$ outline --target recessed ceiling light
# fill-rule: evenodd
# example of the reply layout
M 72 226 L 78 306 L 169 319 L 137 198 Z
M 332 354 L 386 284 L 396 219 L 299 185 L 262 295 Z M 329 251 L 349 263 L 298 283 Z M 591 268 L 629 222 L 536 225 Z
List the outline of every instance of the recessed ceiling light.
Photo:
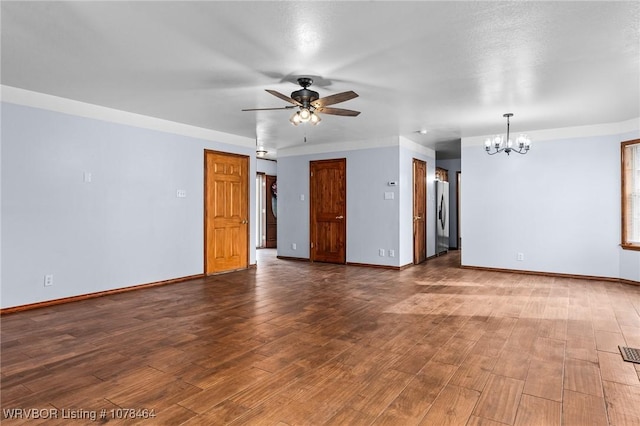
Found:
M 423 135 L 424 135 L 428 133 L 429 132 L 425 129 L 423 129 L 418 132 Z

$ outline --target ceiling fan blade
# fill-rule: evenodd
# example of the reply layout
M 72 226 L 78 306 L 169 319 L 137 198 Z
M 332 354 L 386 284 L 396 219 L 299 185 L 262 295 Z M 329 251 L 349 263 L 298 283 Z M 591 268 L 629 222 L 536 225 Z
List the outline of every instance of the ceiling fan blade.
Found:
M 361 111 L 357 111 L 339 108 L 325 107 L 319 107 L 321 108 L 316 108 L 317 111 L 326 114 L 344 116 L 350 116 L 354 117 L 359 115 Z
M 294 104 L 290 106 L 281 107 L 265 108 L 258 108 L 246 109 L 242 109 L 242 111 L 258 111 L 277 110 L 281 110 L 295 108 Z
M 317 108 L 342 102 L 355 98 L 359 96 L 358 94 L 352 91 L 349 91 L 340 93 L 321 98 L 311 103 L 315 107 Z
M 303 105 L 299 102 L 295 100 L 290 97 L 283 94 L 274 90 L 272 90 L 266 89 L 267 92 L 281 99 L 293 104 L 297 106 L 301 106 Z

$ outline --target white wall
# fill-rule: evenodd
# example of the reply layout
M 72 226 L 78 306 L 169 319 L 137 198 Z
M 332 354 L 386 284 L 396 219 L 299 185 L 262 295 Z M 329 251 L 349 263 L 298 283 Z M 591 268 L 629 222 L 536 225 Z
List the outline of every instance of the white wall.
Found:
M 619 278 L 627 280 L 636 281 L 640 282 L 640 251 L 625 250 L 620 247 L 618 247 L 620 258 L 620 273 Z M 620 137 L 620 141 L 624 141 L 640 139 L 640 130 L 623 133 Z M 636 123 L 638 127 L 640 127 L 640 123 Z M 619 233 L 621 233 L 620 229 Z
M 309 258 L 309 161 L 336 158 L 347 158 L 347 262 L 391 266 L 403 266 L 413 262 L 412 211 L 412 158 L 424 159 L 428 164 L 428 185 L 432 186 L 435 174 L 435 161 L 433 151 L 406 141 L 395 139 L 392 146 L 379 146 L 368 149 L 355 149 L 343 151 L 320 152 L 309 154 L 280 155 L 278 162 L 279 193 L 278 216 L 278 256 Z M 428 230 L 428 255 L 435 255 L 435 218 Z M 385 192 L 393 192 L 394 200 L 384 200 Z M 430 216 L 435 217 L 435 205 L 433 201 L 430 205 Z M 395 251 L 394 258 L 387 256 L 390 249 Z M 385 249 L 385 257 L 379 256 L 379 249 Z M 399 186 L 388 186 L 391 181 L 397 181 Z M 294 243 L 297 249 L 291 248 Z
M 620 274 L 619 278 L 627 280 L 636 281 L 640 281 L 640 257 L 637 252 L 629 250 L 624 250 L 620 248 Z
M 402 248 L 401 266 L 413 263 L 413 158 L 425 161 L 427 166 L 427 198 L 426 239 L 427 257 L 435 256 L 436 252 L 436 216 L 435 193 L 435 151 L 414 143 L 401 136 L 400 141 L 400 183 L 401 187 L 400 226 L 400 244 Z
M 338 158 L 346 158 L 347 208 L 347 232 L 346 251 L 347 262 L 376 264 L 398 266 L 398 203 L 397 188 L 387 186 L 387 182 L 398 179 L 398 147 L 393 147 L 278 157 L 278 256 L 309 258 L 310 254 L 309 199 L 309 161 Z M 378 248 L 395 250 L 396 254 L 394 258 L 378 256 Z M 384 192 L 395 192 L 394 200 L 384 200 Z M 292 244 L 296 244 L 296 249 L 292 249 Z
M 448 171 L 449 185 L 449 213 L 450 211 L 449 220 L 449 247 L 456 248 L 458 247 L 458 236 L 457 223 L 458 217 L 457 192 L 457 172 L 461 171 L 461 159 L 448 159 L 444 160 L 436 160 L 436 165 Z
M 267 175 L 276 176 L 277 174 L 277 162 L 273 160 L 269 160 L 258 158 L 256 160 L 256 172 L 263 173 Z
M 203 162 L 205 148 L 250 156 L 250 174 L 255 176 L 255 151 L 251 143 L 246 147 L 215 141 L 89 118 L 4 102 L 2 106 L 2 281 L 0 303 L 3 308 L 195 275 L 203 272 Z M 255 220 L 255 180 L 250 179 L 251 221 Z M 43 287 L 44 274 L 54 274 L 54 286 Z M 186 198 L 176 198 L 177 189 L 186 190 Z M 250 262 L 255 264 L 255 247 L 250 248 Z M 91 182 L 84 182 L 85 173 L 91 173 Z M 252 225 L 250 241 L 256 241 Z M 237 137 L 229 135 L 229 140 L 236 142 Z
M 620 142 L 637 134 L 637 130 L 621 131 L 630 127 L 637 127 L 637 121 L 608 125 L 529 132 L 534 142 L 531 151 L 527 155 L 505 154 L 490 156 L 483 151 L 482 138 L 463 138 L 462 163 L 464 183 L 461 188 L 464 207 L 461 224 L 463 241 L 462 260 L 463 265 L 617 278 L 624 274 L 627 279 L 638 279 L 638 253 L 625 253 L 622 261 L 620 243 Z M 517 253 L 524 253 L 524 261 L 517 261 Z
M 395 266 L 399 265 L 399 198 L 398 187 L 388 186 L 389 181 L 398 181 L 398 149 L 394 147 L 365 150 L 349 151 L 347 157 L 347 262 Z M 387 192 L 393 194 L 393 199 L 384 199 Z M 379 256 L 379 249 L 384 249 L 386 256 Z M 389 250 L 394 250 L 394 257 L 388 257 Z

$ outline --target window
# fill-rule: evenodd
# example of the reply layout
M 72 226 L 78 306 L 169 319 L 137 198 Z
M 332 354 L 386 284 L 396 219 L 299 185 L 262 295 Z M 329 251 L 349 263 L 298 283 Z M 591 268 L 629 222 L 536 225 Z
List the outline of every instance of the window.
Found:
M 622 187 L 621 195 L 622 203 L 622 247 L 625 249 L 640 250 L 640 139 L 623 142 L 621 143 Z

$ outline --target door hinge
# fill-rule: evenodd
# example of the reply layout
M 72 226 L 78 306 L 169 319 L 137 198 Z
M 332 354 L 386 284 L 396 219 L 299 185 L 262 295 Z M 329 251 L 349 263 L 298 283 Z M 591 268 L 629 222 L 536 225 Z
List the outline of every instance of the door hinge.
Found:
M 313 177 L 313 172 L 310 172 L 310 176 Z
M 314 243 L 312 241 L 310 244 L 311 249 L 312 248 L 314 247 Z

